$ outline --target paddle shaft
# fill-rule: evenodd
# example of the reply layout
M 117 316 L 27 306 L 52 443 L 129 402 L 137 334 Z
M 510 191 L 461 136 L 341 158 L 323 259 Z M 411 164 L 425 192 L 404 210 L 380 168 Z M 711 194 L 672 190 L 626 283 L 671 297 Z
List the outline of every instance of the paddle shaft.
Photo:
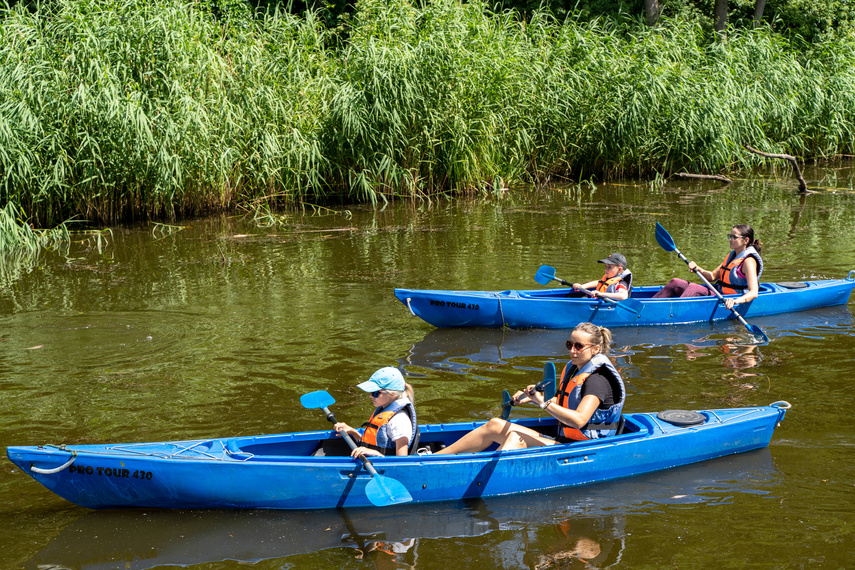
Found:
M 721 302 L 725 303 L 725 300 L 721 293 L 714 287 L 710 283 L 697 269 L 691 269 L 718 298 Z M 755 327 L 752 327 L 735 308 L 731 307 L 730 310 L 745 327 L 754 332 Z M 675 246 L 674 250 L 677 254 L 679 258 L 689 266 L 690 262 Z
M 378 474 L 371 461 L 363 455 L 360 455 L 359 459 L 361 460 L 366 470 L 373 476 Z M 341 431 L 340 434 L 345 440 L 352 450 L 356 450 L 357 446 L 356 444 L 349 434 L 345 431 Z M 326 415 L 327 420 L 334 424 L 337 423 L 335 416 L 329 409 L 328 407 L 323 407 L 322 410 Z
M 552 380 L 548 380 L 544 379 L 539 382 L 535 385 L 534 389 L 539 392 L 544 393 L 548 385 Z M 516 405 L 513 399 L 512 400 L 512 405 Z
M 578 289 L 590 296 L 597 298 L 616 305 L 620 302 L 616 300 L 611 298 L 593 295 L 594 291 L 591 291 L 587 289 L 579 287 L 581 288 Z

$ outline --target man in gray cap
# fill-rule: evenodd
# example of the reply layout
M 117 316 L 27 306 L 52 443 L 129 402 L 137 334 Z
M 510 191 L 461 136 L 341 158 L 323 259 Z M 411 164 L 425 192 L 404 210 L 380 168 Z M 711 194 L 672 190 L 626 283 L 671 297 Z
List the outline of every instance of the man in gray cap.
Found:
M 627 262 L 625 256 L 620 253 L 611 253 L 604 259 L 597 260 L 605 265 L 605 275 L 599 280 L 582 284 L 574 283 L 573 288 L 577 291 L 582 291 L 593 297 L 612 299 L 616 301 L 621 301 L 626 299 L 630 296 L 632 287 L 632 274 L 627 268 Z

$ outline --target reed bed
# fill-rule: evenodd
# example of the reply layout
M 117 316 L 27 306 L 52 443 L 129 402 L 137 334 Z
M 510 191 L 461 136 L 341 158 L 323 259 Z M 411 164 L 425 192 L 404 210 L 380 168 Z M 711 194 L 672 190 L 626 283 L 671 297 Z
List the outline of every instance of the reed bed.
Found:
M 759 159 L 740 148 L 743 141 L 768 152 L 784 152 L 804 159 L 855 153 L 855 32 L 847 31 L 824 43 L 810 44 L 764 29 L 734 30 L 722 41 L 696 24 L 668 21 L 653 29 L 634 23 L 558 21 L 541 11 L 525 23 L 510 13 L 492 14 L 478 4 L 440 0 L 421 6 L 402 0 L 361 0 L 347 27 L 329 31 L 315 13 L 250 15 L 237 9 L 215 16 L 200 3 L 175 0 L 52 0 L 31 12 L 20 5 L 0 12 L 0 204 L 14 203 L 43 225 L 76 216 L 98 222 L 140 218 L 169 219 L 205 211 L 298 202 L 375 201 L 398 197 L 425 197 L 440 192 L 488 191 L 500 185 L 544 182 L 555 178 L 598 179 L 665 176 L 680 169 L 706 173 L 745 168 Z

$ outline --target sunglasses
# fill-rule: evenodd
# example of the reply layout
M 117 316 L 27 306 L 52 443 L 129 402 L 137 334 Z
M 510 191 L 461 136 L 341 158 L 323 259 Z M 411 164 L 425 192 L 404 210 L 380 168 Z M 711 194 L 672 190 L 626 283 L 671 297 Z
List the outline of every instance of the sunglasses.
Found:
M 729 240 L 741 239 L 742 238 L 746 236 L 736 235 L 731 234 L 727 236 Z
M 568 350 L 574 350 L 578 352 L 583 350 L 588 347 L 593 346 L 589 344 L 584 344 L 577 342 L 572 342 L 568 339 L 565 344 Z
M 376 391 L 369 394 L 371 397 L 376 398 L 380 397 L 384 390 L 381 389 L 381 390 Z

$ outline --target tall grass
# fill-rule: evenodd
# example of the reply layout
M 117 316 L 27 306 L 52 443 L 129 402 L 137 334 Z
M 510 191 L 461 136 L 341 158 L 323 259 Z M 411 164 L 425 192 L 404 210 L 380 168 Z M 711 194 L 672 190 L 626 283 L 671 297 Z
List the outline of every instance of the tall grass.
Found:
M 559 177 L 586 178 L 665 175 L 678 170 L 713 172 L 747 166 L 758 158 L 743 151 L 740 143 L 808 158 L 855 153 L 855 31 L 844 32 L 833 41 L 813 45 L 786 39 L 766 29 L 734 31 L 723 42 L 696 25 L 667 20 L 654 30 L 640 24 L 558 22 L 543 12 L 524 23 L 512 15 L 487 13 L 480 4 L 438 0 L 423 6 L 400 0 L 360 0 L 348 26 L 331 32 L 312 12 L 301 18 L 279 12 L 256 17 L 236 11 L 216 19 L 200 2 L 173 0 L 53 0 L 30 12 L 20 5 L 0 13 L 0 203 L 15 202 L 43 225 L 76 215 L 102 221 L 148 217 L 166 219 L 207 210 L 296 201 L 367 200 L 489 189 L 496 183 L 541 182 Z

